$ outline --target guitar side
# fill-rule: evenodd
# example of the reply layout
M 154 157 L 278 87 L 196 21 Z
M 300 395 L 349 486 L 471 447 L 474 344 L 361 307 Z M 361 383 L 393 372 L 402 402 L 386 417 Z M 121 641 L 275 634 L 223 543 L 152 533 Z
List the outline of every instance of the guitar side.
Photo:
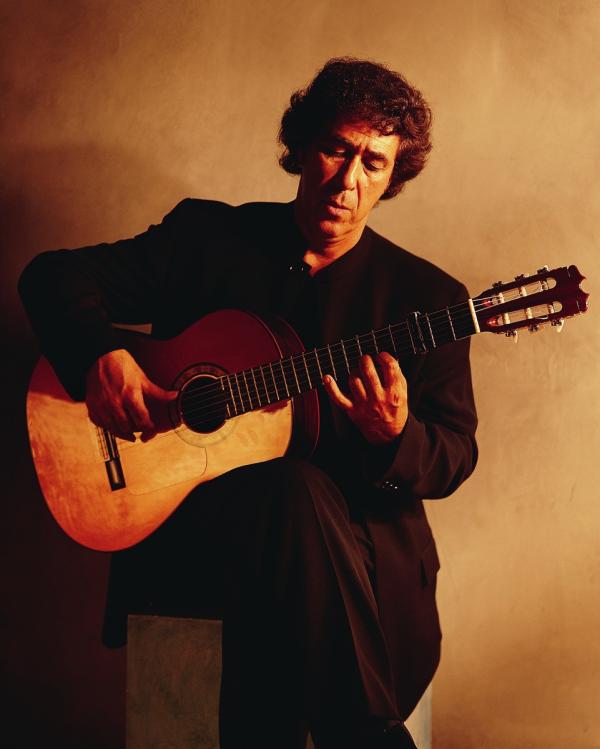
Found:
M 194 433 L 182 426 L 158 435 L 147 443 L 116 440 L 119 459 L 125 481 L 124 488 L 111 489 L 106 468 L 101 433 L 89 420 L 85 404 L 72 401 L 63 388 L 49 363 L 43 358 L 33 372 L 27 398 L 27 420 L 32 453 L 41 489 L 52 515 L 67 534 L 77 542 L 96 550 L 111 551 L 128 547 L 148 536 L 170 515 L 194 487 L 237 467 L 276 458 L 299 448 L 307 453 L 316 441 L 318 422 L 317 396 L 314 392 L 229 419 L 219 428 L 207 434 Z M 171 388 L 193 364 L 211 370 L 234 372 L 301 350 L 302 345 L 289 326 L 279 322 L 271 328 L 252 314 L 234 310 L 225 310 L 207 315 L 175 338 L 159 342 L 139 334 L 123 333 L 123 342 L 152 380 L 163 387 Z

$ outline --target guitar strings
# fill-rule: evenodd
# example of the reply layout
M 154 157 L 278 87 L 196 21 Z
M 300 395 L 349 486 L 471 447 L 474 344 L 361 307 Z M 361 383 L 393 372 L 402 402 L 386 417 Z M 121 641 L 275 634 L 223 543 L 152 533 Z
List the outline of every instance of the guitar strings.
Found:
M 275 385 L 279 377 L 285 388 L 284 375 L 281 371 L 285 363 L 290 363 L 292 371 L 285 374 L 286 378 L 291 374 L 302 379 L 311 378 L 303 373 L 309 366 L 314 367 L 314 360 L 320 362 L 319 354 L 328 358 L 330 352 L 335 356 L 334 363 L 342 370 L 346 369 L 346 360 L 341 349 L 345 347 L 347 355 L 349 346 L 358 345 L 366 349 L 371 348 L 373 336 L 386 336 L 390 334 L 394 336 L 394 343 L 401 347 L 405 346 L 406 350 L 398 353 L 403 354 L 415 353 L 408 344 L 410 340 L 410 331 L 406 321 L 402 321 L 373 332 L 359 334 L 355 339 L 348 339 L 299 353 L 261 365 L 222 376 L 226 381 L 237 389 L 240 403 L 243 403 L 244 397 L 241 384 L 236 379 L 235 383 L 231 380 L 239 375 L 243 380 L 243 374 L 247 372 L 253 381 L 255 371 L 259 376 L 258 381 L 262 380 L 263 368 L 273 366 L 275 373 L 274 377 L 269 373 L 269 378 Z M 435 329 L 434 338 L 441 340 L 439 323 L 443 320 L 445 329 L 448 322 L 448 312 L 461 307 L 465 307 L 465 302 L 445 310 L 428 315 L 429 323 Z M 455 315 L 452 319 L 452 323 L 458 326 L 466 320 L 472 321 L 470 310 L 465 310 L 459 315 Z M 486 304 L 481 305 L 479 298 L 477 306 L 480 310 Z M 198 394 L 198 398 L 204 398 L 204 394 Z M 309 357 L 313 357 L 313 362 L 309 362 Z M 395 338 L 398 334 L 403 338 Z M 350 353 L 350 357 L 354 358 L 354 354 Z M 248 395 L 248 401 L 253 400 Z M 243 387 L 247 386 L 244 380 Z M 253 388 L 258 392 L 259 388 Z M 194 397 L 188 396 L 190 400 Z M 263 387 L 266 393 L 267 389 Z
M 190 419 L 228 418 L 227 405 L 231 405 L 236 413 L 228 415 L 232 417 L 238 414 L 238 401 L 243 413 L 287 400 L 321 383 L 319 379 L 314 385 L 309 373 L 307 358 L 311 356 L 317 361 L 320 353 L 329 357 L 333 364 L 333 370 L 341 369 L 347 373 L 348 352 L 342 350 L 356 343 L 361 349 L 360 342 L 367 349 L 371 348 L 376 331 L 372 331 L 344 341 L 339 341 L 324 347 L 295 354 L 270 363 L 274 370 L 279 369 L 279 373 L 269 372 L 272 386 L 267 386 L 263 370 L 266 364 L 220 377 L 221 382 L 226 380 L 230 391 L 229 395 L 223 387 L 219 390 L 216 381 L 207 386 L 204 391 L 187 396 L 186 414 Z M 403 321 L 379 330 L 379 335 L 388 335 L 394 329 L 404 337 L 395 341 L 399 347 L 409 343 L 410 333 L 407 322 Z M 465 306 L 465 302 L 451 308 L 428 315 L 429 325 L 436 326 L 438 338 L 440 338 L 439 322 L 444 321 L 446 330 L 450 310 Z M 471 317 L 470 311 L 464 310 L 461 314 L 453 318 L 453 323 L 457 325 Z M 261 403 L 262 396 L 254 375 L 255 371 L 259 373 L 258 382 L 263 381 L 264 396 L 268 399 L 266 404 Z M 490 306 L 485 302 L 498 297 L 482 297 L 475 300 L 479 309 Z M 244 373 L 250 374 L 254 393 L 254 399 Z M 295 378 L 290 382 L 293 390 L 295 379 L 297 392 L 291 392 L 288 378 L 291 374 Z M 406 351 L 401 353 L 412 354 L 411 347 L 406 346 Z M 291 365 L 291 371 L 285 372 L 285 364 Z M 216 391 L 212 396 L 207 398 L 207 391 Z M 199 402 L 196 407 L 188 405 L 195 400 Z M 235 377 L 236 398 L 232 377 Z M 286 393 L 280 397 L 279 391 Z M 522 299 L 521 294 L 514 297 Z M 354 355 L 350 354 L 350 358 L 355 359 Z M 326 362 L 326 370 L 330 366 Z M 243 384 L 238 380 L 243 378 Z
M 501 288 L 487 296 L 480 296 L 472 299 L 473 310 L 478 311 L 486 309 L 493 312 L 492 308 L 499 305 L 501 306 L 518 299 L 523 301 L 523 308 L 537 306 L 535 298 L 541 292 L 536 292 L 523 296 L 514 287 L 503 292 L 503 299 L 499 297 L 499 292 L 502 292 Z M 222 389 L 208 400 L 200 394 L 191 397 L 201 401 L 200 408 L 190 409 L 190 413 L 200 413 L 204 410 L 204 418 L 208 418 L 212 414 L 221 421 L 227 418 L 226 413 L 226 407 L 231 401 L 226 391 Z M 439 322 L 451 319 L 453 325 L 458 324 L 473 317 L 467 300 L 454 306 L 426 314 L 428 322 L 432 328 L 436 324 L 439 337 Z M 282 372 L 281 379 L 284 380 L 283 363 L 289 361 L 294 368 L 294 359 L 301 360 L 303 365 L 306 355 L 313 353 L 318 360 L 318 349 L 312 349 L 263 365 L 245 371 L 252 373 L 257 369 L 262 371 L 262 367 L 272 365 L 281 367 Z M 398 346 L 407 345 L 410 337 L 407 319 L 402 322 L 388 325 L 386 328 L 382 328 L 378 333 L 383 334 L 387 331 L 395 338 L 396 334 L 402 335 L 403 339 L 396 342 Z M 372 331 L 368 333 L 360 334 L 353 340 L 364 341 L 368 344 L 376 332 Z M 343 345 L 344 341 L 338 341 L 320 348 L 321 352 L 328 348 L 329 355 L 333 354 L 332 350 Z M 242 372 L 223 375 L 220 380 L 226 380 L 231 390 L 231 395 L 235 405 L 235 398 L 230 378 Z M 144 444 L 140 442 L 132 443 L 116 438 L 122 443 L 124 448 L 130 449 Z M 244 410 L 244 399 L 238 381 L 236 381 L 239 399 Z M 265 405 L 273 405 L 284 402 L 294 396 L 287 395 L 286 397 L 272 402 Z M 346 363 L 345 356 L 343 361 L 338 358 L 337 362 L 333 361 L 334 369 L 336 363 L 344 370 Z M 541 291 L 552 291 L 552 289 L 543 289 L 537 280 L 523 283 L 526 285 L 539 284 Z M 551 298 L 541 303 L 550 309 L 553 302 Z M 180 424 L 174 429 L 186 429 L 193 432 L 186 424 Z M 450 318 L 450 312 L 462 308 L 461 313 Z M 276 391 L 276 379 L 275 374 L 272 379 Z M 157 437 L 166 436 L 167 433 L 158 433 Z M 248 400 L 252 406 L 252 400 L 248 391 Z M 496 316 L 501 316 L 503 312 L 497 311 Z M 413 353 L 408 347 L 406 353 Z M 257 393 L 260 402 L 260 395 L 257 388 Z M 313 387 L 323 382 L 319 381 Z M 265 388 L 265 395 L 269 390 Z M 336 359 L 339 353 L 335 352 Z M 259 408 L 265 408 L 259 404 Z M 277 397 L 277 392 L 273 394 Z M 501 332 L 502 328 L 497 331 Z
M 222 376 L 205 387 L 203 392 L 188 395 L 186 399 L 186 416 L 190 419 L 202 421 L 231 418 L 238 414 L 238 403 L 242 406 L 239 410 L 243 413 L 283 402 L 317 386 L 323 384 L 321 380 L 314 382 L 308 370 L 307 356 L 312 356 L 320 364 L 319 355 L 327 356 L 335 373 L 338 369 L 348 374 L 347 364 L 356 357 L 343 349 L 355 343 L 359 350 L 372 348 L 374 336 L 388 335 L 397 348 L 406 349 L 395 354 L 414 354 L 408 321 L 404 320 L 379 330 L 357 335 L 354 339 L 340 340 L 331 344 L 288 356 L 266 364 Z M 469 305 L 467 301 L 427 314 L 427 321 L 433 332 L 440 338 L 440 324 L 444 321 L 444 333 L 449 320 L 458 327 L 463 322 L 473 318 Z M 535 294 L 529 294 L 530 300 L 518 293 L 507 293 L 501 303 L 497 293 L 487 297 L 481 296 L 472 300 L 475 312 L 518 299 L 534 302 Z M 261 394 L 254 375 L 255 371 L 259 373 L 258 383 L 263 380 L 263 390 L 268 402 L 261 405 Z M 297 383 L 298 393 L 290 393 L 290 385 L 287 380 L 291 373 L 294 378 L 291 384 Z M 253 399 L 245 376 L 246 371 L 250 375 L 255 395 Z M 267 385 L 262 367 L 269 367 L 269 378 L 273 387 Z M 286 373 L 284 365 L 289 363 L 291 371 Z M 227 413 L 227 405 L 232 407 L 233 413 Z M 245 395 L 239 380 L 241 374 Z M 452 312 L 459 309 L 460 313 L 450 316 Z M 236 399 L 232 378 L 235 378 Z M 227 382 L 227 389 L 218 382 Z M 325 362 L 325 368 L 329 369 L 329 364 Z M 213 391 L 209 397 L 207 391 Z

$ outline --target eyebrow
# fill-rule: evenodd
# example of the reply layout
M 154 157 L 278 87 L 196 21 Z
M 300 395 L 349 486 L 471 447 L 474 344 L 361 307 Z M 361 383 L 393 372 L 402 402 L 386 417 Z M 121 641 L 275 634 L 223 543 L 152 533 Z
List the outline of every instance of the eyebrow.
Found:
M 339 135 L 330 133 L 322 137 L 323 141 L 334 143 L 338 145 L 343 146 L 351 150 L 355 149 L 355 145 L 350 141 Z M 389 163 L 387 157 L 382 153 L 366 147 L 364 153 L 370 161 L 377 161 L 386 165 Z

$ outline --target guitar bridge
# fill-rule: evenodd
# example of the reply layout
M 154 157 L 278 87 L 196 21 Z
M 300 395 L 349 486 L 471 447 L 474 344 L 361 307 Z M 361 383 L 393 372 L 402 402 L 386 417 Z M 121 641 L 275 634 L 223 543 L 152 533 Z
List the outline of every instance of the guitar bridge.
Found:
M 111 491 L 115 491 L 125 488 L 126 484 L 118 449 L 115 437 L 111 432 L 102 428 L 96 427 L 99 444 L 103 459 Z

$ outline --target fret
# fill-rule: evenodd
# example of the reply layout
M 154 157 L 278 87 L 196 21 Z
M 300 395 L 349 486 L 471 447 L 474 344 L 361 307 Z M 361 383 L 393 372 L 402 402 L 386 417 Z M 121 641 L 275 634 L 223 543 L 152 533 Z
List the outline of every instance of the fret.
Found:
M 372 329 L 371 334 L 376 353 L 379 354 L 379 350 L 376 338 L 375 333 Z
M 355 338 L 357 344 L 357 348 L 359 353 L 359 356 L 361 357 L 363 356 L 363 352 L 361 347 L 360 340 L 358 335 L 356 335 Z
M 256 378 L 254 373 L 254 369 L 253 367 L 250 371 L 252 378 L 257 399 L 259 408 L 263 406 L 262 405 L 260 395 L 257 384 Z
M 254 409 L 253 408 L 253 404 L 250 393 L 247 380 L 245 371 L 242 371 L 241 375 L 242 374 L 247 394 L 250 405 L 250 410 Z
M 388 325 L 387 327 L 394 352 L 396 354 L 397 354 L 397 350 L 394 338 L 392 331 L 391 325 Z
M 340 341 L 342 351 L 344 358 L 347 372 L 349 373 L 350 371 L 350 367 L 345 347 L 345 344 L 343 340 Z
M 291 357 L 287 360 L 290 361 L 296 384 L 299 395 L 301 392 L 301 388 L 299 383 L 295 366 L 293 357 Z
M 410 323 L 407 319 L 403 324 L 404 342 L 401 344 L 400 353 L 405 355 L 410 353 L 415 354 L 416 352 Z M 405 339 L 408 333 L 408 340 Z
M 315 358 L 319 372 L 321 382 L 323 378 L 323 374 L 319 358 L 319 354 L 317 348 L 313 349 L 313 350 L 315 357 Z
M 239 399 L 241 405 L 241 409 L 242 413 L 246 411 L 246 410 L 242 394 L 240 387 L 238 376 L 238 373 L 234 373 L 234 377 L 237 391 Z
M 429 315 L 425 312 L 424 316 L 426 320 L 428 327 L 430 335 L 433 348 L 437 347 L 436 346 L 436 343 L 434 337 L 432 327 L 430 322 Z
M 458 340 L 457 339 L 457 338 L 452 320 L 450 313 L 450 311 L 448 307 L 446 307 L 446 312 L 451 331 L 454 341 Z
M 267 402 L 270 405 L 271 401 L 268 388 L 266 382 L 266 381 L 262 365 L 259 369 L 261 374 L 262 379 L 265 391 Z
M 232 387 L 230 376 L 227 376 L 227 381 L 229 388 L 231 396 L 231 400 L 236 416 L 238 412 Z
M 287 381 L 285 374 L 285 372 L 283 366 L 283 360 L 279 360 L 278 362 L 280 367 L 287 396 L 289 398 L 291 397 L 290 394 Z
M 270 361 L 269 366 L 270 370 L 274 388 L 275 390 L 276 400 L 279 401 L 280 399 L 273 367 L 272 363 Z
M 309 387 L 312 390 L 313 386 L 308 367 L 304 351 L 301 352 L 302 359 L 306 373 L 308 381 Z
M 326 347 L 329 354 L 329 358 L 331 363 L 332 369 L 334 376 L 334 377 L 337 381 L 337 374 L 331 351 L 331 347 L 328 343 Z

